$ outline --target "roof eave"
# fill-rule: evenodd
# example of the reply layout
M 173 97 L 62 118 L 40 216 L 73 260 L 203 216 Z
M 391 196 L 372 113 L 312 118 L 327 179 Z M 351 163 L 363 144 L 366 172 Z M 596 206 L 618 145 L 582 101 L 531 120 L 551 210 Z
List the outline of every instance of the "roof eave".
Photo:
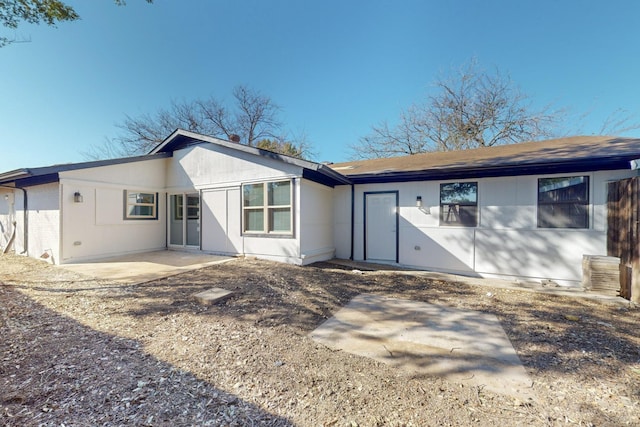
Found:
M 604 170 L 621 170 L 630 169 L 629 158 L 623 158 L 583 159 L 576 161 L 566 161 L 497 166 L 493 166 L 470 168 L 457 167 L 453 168 L 438 168 L 416 171 L 407 171 L 376 173 L 369 173 L 347 176 L 355 184 L 380 183 L 414 181 L 425 181 L 480 178 L 515 176 L 529 175 L 588 172 Z
M 65 164 L 25 169 L 20 169 L 0 174 L 0 185 L 4 185 L 11 183 L 17 186 L 28 186 L 54 182 L 58 181 L 60 173 L 77 170 L 85 169 L 150 160 L 160 159 L 164 158 L 171 157 L 173 153 L 160 153 L 152 155 L 146 155 L 114 159 L 101 160 L 86 162 Z
M 29 171 L 30 170 L 22 168 L 24 169 L 18 169 L 0 174 L 0 184 L 10 182 L 12 182 L 23 177 L 29 176 Z

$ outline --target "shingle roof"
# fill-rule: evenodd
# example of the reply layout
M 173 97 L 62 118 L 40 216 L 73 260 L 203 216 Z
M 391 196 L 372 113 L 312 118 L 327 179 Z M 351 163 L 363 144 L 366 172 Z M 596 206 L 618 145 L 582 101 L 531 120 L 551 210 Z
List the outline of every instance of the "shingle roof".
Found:
M 629 169 L 631 160 L 640 159 L 640 139 L 600 136 L 577 136 L 537 142 L 531 142 L 457 151 L 427 153 L 398 157 L 347 162 L 330 165 L 334 170 L 348 177 L 355 182 L 377 182 L 409 180 L 447 179 L 496 176 L 519 175 L 539 173 L 558 173 L 594 170 Z

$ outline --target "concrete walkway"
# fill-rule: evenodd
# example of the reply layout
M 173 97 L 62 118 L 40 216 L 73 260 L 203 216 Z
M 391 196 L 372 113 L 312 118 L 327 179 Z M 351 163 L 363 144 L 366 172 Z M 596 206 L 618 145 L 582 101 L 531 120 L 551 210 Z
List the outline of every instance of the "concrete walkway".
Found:
M 97 260 L 89 262 L 63 264 L 58 267 L 101 279 L 130 284 L 142 283 L 221 263 L 235 259 L 231 257 L 167 250 L 132 254 Z
M 535 397 L 530 379 L 496 316 L 469 310 L 464 310 L 409 300 L 391 298 L 368 294 L 360 294 L 310 334 L 311 338 L 329 347 L 375 359 L 407 371 L 412 375 L 439 376 L 455 382 L 484 387 L 494 392 L 510 395 L 524 401 Z

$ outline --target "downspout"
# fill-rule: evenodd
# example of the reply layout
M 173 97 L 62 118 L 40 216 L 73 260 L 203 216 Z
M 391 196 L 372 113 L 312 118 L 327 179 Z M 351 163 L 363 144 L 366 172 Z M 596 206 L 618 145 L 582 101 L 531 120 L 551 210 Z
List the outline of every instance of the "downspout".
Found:
M 351 232 L 350 241 L 351 239 L 350 256 L 350 260 L 354 261 L 354 235 L 355 213 L 354 209 L 355 193 L 354 184 L 351 184 Z
M 23 245 L 24 243 L 24 249 L 21 254 L 28 254 L 28 198 L 26 189 L 19 187 L 14 187 L 4 186 L 0 185 L 0 187 L 9 189 L 13 190 L 18 189 L 23 192 L 23 212 L 24 220 L 23 218 L 24 226 L 24 240 Z M 14 231 L 15 234 L 15 228 Z

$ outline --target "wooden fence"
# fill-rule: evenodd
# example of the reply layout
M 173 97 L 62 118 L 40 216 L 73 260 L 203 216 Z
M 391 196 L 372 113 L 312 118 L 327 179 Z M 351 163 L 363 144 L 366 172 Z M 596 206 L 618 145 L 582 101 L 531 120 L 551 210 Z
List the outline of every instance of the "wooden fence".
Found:
M 635 302 L 640 302 L 640 240 L 639 236 L 640 206 L 640 176 L 608 183 L 607 213 L 608 217 L 607 250 L 608 255 L 620 258 L 621 264 L 620 282 L 621 280 L 620 295 Z

